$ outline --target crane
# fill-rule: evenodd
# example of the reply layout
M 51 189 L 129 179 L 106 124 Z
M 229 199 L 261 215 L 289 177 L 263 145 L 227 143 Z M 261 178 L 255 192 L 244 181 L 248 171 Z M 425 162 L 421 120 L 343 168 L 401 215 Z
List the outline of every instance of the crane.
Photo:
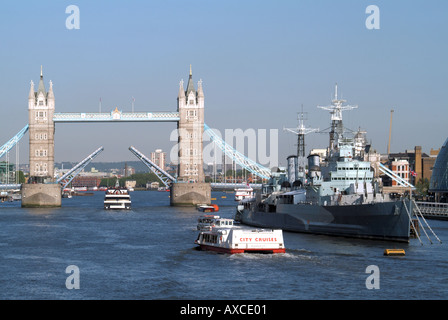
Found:
M 390 148 L 391 138 L 392 122 L 392 119 L 394 110 L 392 108 L 391 110 L 390 117 L 390 122 L 389 135 L 388 144 L 387 153 L 389 156 L 390 152 Z

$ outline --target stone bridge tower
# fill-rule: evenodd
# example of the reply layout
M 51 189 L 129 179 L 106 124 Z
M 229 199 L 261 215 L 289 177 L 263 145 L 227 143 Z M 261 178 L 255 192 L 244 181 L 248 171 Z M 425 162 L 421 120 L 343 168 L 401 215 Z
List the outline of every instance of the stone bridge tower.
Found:
M 179 113 L 178 132 L 178 172 L 177 183 L 173 184 L 171 191 L 171 205 L 187 205 L 206 204 L 210 203 L 211 197 L 211 188 L 210 184 L 205 182 L 203 167 L 203 142 L 204 120 L 204 95 L 202 87 L 202 81 L 198 81 L 198 88 L 196 92 L 192 78 L 192 71 L 190 65 L 190 71 L 189 78 L 186 90 L 184 90 L 183 81 L 180 82 L 177 104 Z
M 51 80 L 49 90 L 50 91 L 46 92 L 41 68 L 40 82 L 39 82 L 37 92 L 34 91 L 34 84 L 32 81 L 28 99 L 29 121 L 29 129 L 30 175 L 31 183 L 46 183 L 54 181 L 54 127 L 53 118 L 55 107 L 55 99 Z
M 49 91 L 46 92 L 43 78 L 42 67 L 37 91 L 34 91 L 34 84 L 31 80 L 31 85 L 28 100 L 29 122 L 29 159 L 30 177 L 28 183 L 22 186 L 22 206 L 27 207 L 52 207 L 61 205 L 61 192 L 60 185 L 54 182 L 54 134 L 55 130 L 53 118 L 55 107 L 55 99 L 52 86 L 52 82 L 49 83 Z

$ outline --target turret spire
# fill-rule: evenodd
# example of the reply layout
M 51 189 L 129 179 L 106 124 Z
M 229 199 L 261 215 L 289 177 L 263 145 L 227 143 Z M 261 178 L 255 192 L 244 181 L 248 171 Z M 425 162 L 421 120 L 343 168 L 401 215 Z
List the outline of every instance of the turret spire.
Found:
M 190 71 L 189 78 L 186 91 L 186 96 L 188 96 L 191 91 L 196 92 L 194 86 L 192 78 L 192 73 L 191 64 L 190 66 Z
M 30 84 L 29 99 L 30 99 L 34 100 L 35 98 L 34 86 L 34 82 L 31 80 Z
M 185 93 L 183 85 L 184 82 L 183 79 L 182 79 L 179 84 L 179 89 L 178 98 L 185 98 Z
M 198 82 L 198 97 L 204 97 L 204 95 L 202 85 L 202 80 L 201 78 Z
M 48 99 L 52 99 L 56 98 L 54 96 L 53 88 L 53 84 L 51 80 L 50 79 L 49 85 L 50 85 L 47 97 Z
M 42 66 L 41 64 L 41 69 L 40 80 L 38 86 L 37 94 L 38 96 L 41 91 L 46 99 L 46 92 L 44 83 L 43 78 Z

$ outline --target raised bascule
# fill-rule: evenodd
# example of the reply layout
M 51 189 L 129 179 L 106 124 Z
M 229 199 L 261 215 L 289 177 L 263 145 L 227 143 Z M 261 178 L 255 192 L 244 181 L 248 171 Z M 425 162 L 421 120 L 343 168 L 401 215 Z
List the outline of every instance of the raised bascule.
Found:
M 270 170 L 249 159 L 228 145 L 213 132 L 204 122 L 204 94 L 202 86 L 202 79 L 198 82 L 196 90 L 193 81 L 191 66 L 186 90 L 182 79 L 179 86 L 176 111 L 150 112 L 123 112 L 117 108 L 110 112 L 101 112 L 55 113 L 55 97 L 51 80 L 46 92 L 41 66 L 40 78 L 36 92 L 32 80 L 28 99 L 29 123 L 16 136 L 8 141 L 1 149 L 2 155 L 6 153 L 29 131 L 29 148 L 30 178 L 28 183 L 22 185 L 22 207 L 56 207 L 61 206 L 61 178 L 57 179 L 54 172 L 54 139 L 56 123 L 73 123 L 82 122 L 87 123 L 108 122 L 112 123 L 123 122 L 176 122 L 178 131 L 178 173 L 176 178 L 169 176 L 166 180 L 170 185 L 170 204 L 174 206 L 203 204 L 211 202 L 211 183 L 206 183 L 203 168 L 203 134 L 207 133 L 215 144 L 228 156 L 234 159 L 237 164 L 264 179 L 269 178 Z M 74 168 L 81 168 L 97 154 L 103 150 L 101 148 L 85 159 Z M 131 149 L 129 149 L 143 161 L 144 157 Z M 154 171 L 159 169 L 153 168 L 150 162 L 145 163 Z M 166 173 L 160 172 L 160 178 Z

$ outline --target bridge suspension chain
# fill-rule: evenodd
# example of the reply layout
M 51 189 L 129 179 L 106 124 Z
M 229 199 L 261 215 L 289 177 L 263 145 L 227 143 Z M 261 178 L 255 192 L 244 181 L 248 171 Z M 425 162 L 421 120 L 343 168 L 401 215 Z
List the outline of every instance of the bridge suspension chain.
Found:
M 209 135 L 211 139 L 225 154 L 227 156 L 232 159 L 237 163 L 243 168 L 260 177 L 264 179 L 269 179 L 271 175 L 271 171 L 267 168 L 262 166 L 254 161 L 248 158 L 236 150 L 228 144 L 218 135 L 209 127 L 204 123 L 204 131 Z
M 0 148 L 0 158 L 2 157 L 16 145 L 28 130 L 29 129 L 29 125 L 28 124 L 23 128 L 12 138 Z
M 388 176 L 399 184 L 404 187 L 411 188 L 415 190 L 415 186 L 414 186 L 399 176 L 394 172 L 382 164 L 381 163 L 377 163 L 379 164 L 379 170 Z

